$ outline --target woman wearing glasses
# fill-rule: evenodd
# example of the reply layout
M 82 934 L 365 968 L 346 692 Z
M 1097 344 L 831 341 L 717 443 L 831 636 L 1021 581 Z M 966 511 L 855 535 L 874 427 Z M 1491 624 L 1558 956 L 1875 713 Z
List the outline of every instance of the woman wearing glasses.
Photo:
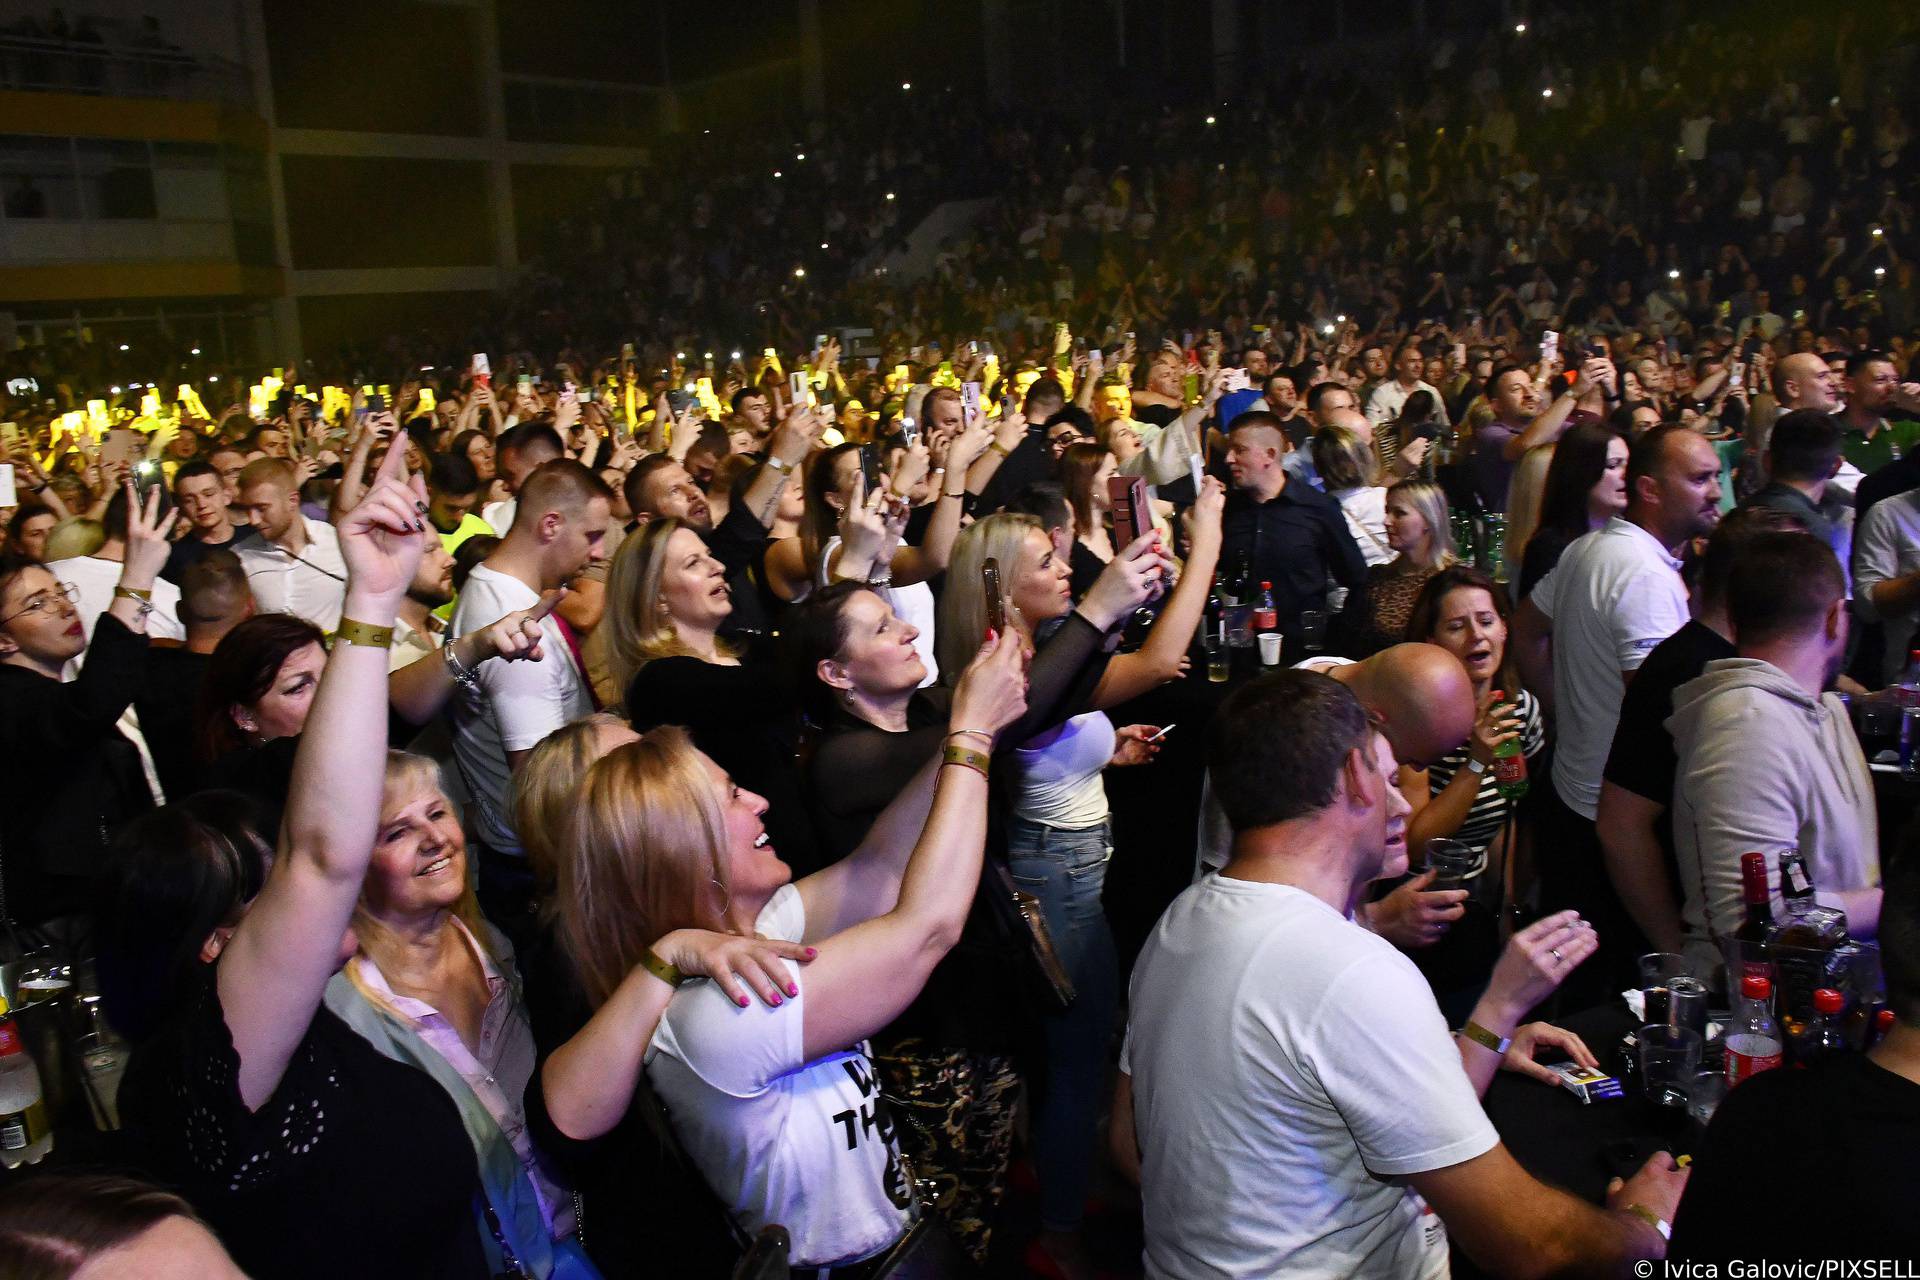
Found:
M 83 946 L 88 887 L 116 827 L 154 806 L 137 750 L 114 728 L 144 680 L 147 623 L 155 580 L 169 553 L 157 487 L 140 510 L 128 487 L 130 514 L 123 567 L 109 608 L 96 623 L 90 659 L 73 682 L 62 683 L 64 666 L 89 647 L 70 589 L 36 561 L 12 556 L 0 557 L 0 761 L 0 812 L 5 814 L 6 839 L 0 841 L 0 902 L 29 945 Z

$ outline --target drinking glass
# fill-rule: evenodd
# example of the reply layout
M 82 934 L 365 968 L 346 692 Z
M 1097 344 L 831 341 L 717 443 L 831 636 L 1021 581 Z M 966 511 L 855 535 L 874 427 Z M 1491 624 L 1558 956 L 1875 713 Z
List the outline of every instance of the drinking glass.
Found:
M 1231 649 L 1225 637 L 1215 634 L 1210 634 L 1206 637 L 1205 644 L 1209 681 L 1215 683 L 1227 682 L 1231 673 Z
M 1725 1097 L 1730 1086 L 1725 1073 L 1721 1071 L 1697 1071 L 1688 1087 L 1687 1109 L 1690 1118 L 1703 1129 L 1709 1124 L 1719 1104 Z
M 1324 646 L 1329 616 L 1323 611 L 1305 610 L 1299 616 L 1300 631 L 1303 647 L 1306 653 L 1313 654 L 1320 653 Z
M 1702 1037 L 1690 1029 L 1659 1024 L 1642 1026 L 1637 1034 L 1642 1086 L 1648 1100 L 1662 1106 L 1683 1107 L 1689 1102 L 1689 1090 L 1698 1071 L 1704 1045 Z

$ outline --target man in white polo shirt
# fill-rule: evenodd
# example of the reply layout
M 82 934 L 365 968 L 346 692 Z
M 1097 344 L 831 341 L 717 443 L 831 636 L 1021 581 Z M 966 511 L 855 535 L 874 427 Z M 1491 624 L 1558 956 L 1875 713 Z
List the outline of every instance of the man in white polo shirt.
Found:
M 474 799 L 472 824 L 479 841 L 479 893 L 489 918 L 513 938 L 525 925 L 534 887 L 512 820 L 513 776 L 525 754 L 551 732 L 595 710 L 590 688 L 563 620 L 550 613 L 541 620 L 543 659 L 536 663 L 486 663 L 454 702 L 454 755 Z M 602 480 L 576 461 L 556 459 L 537 467 L 520 485 L 514 522 L 499 547 L 473 570 L 459 596 L 448 633 L 449 642 L 514 612 L 537 607 L 544 593 L 558 590 L 583 569 L 604 559 L 612 493 Z
M 258 611 L 291 613 L 330 633 L 338 627 L 345 591 L 346 569 L 332 525 L 302 515 L 295 466 L 279 458 L 261 458 L 247 464 L 238 479 L 239 502 L 262 541 L 236 545 Z
M 1574 542 L 1514 614 L 1515 653 L 1527 685 L 1554 711 L 1558 736 L 1551 780 L 1537 835 L 1543 909 L 1576 908 L 1595 924 L 1606 944 L 1601 959 L 1569 986 L 1570 1000 L 1612 989 L 1635 954 L 1646 949 L 1608 880 L 1594 824 L 1604 771 L 1628 682 L 1653 648 L 1688 622 L 1688 596 L 1680 575 L 1680 555 L 1691 540 L 1709 533 L 1719 520 L 1719 462 L 1712 444 L 1690 428 L 1670 425 L 1650 429 L 1632 447 L 1628 467 L 1629 504 L 1625 513 Z
M 1612 1273 L 1634 1259 L 1657 1258 L 1687 1176 L 1663 1153 L 1614 1191 L 1604 1212 L 1532 1179 L 1505 1150 L 1478 1100 L 1502 1063 L 1527 1054 L 1542 1025 L 1517 1022 L 1596 946 L 1591 929 L 1571 912 L 1551 916 L 1517 934 L 1456 1041 L 1416 966 L 1351 918 L 1371 881 L 1405 871 L 1407 803 L 1395 786 L 1395 756 L 1351 691 L 1321 674 L 1289 669 L 1242 687 L 1219 709 L 1209 730 L 1208 767 L 1235 835 L 1231 861 L 1186 890 L 1161 918 L 1140 957 L 1131 985 L 1131 1017 L 1113 1120 L 1116 1161 L 1140 1170 L 1148 1277 L 1445 1277 L 1449 1232 L 1472 1259 L 1496 1274 Z

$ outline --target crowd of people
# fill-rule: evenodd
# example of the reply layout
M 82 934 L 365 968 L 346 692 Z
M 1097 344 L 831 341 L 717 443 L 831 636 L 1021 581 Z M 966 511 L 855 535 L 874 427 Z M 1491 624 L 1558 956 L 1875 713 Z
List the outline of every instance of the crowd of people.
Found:
M 768 1227 L 785 1229 L 793 1275 L 850 1279 L 1016 1267 L 1077 1280 L 1117 1265 L 1087 1206 L 1137 1187 L 1148 1275 L 1444 1275 L 1450 1254 L 1495 1274 L 1625 1273 L 1648 1259 L 1910 1254 L 1911 1134 L 1920 1118 L 1920 864 L 1884 818 L 1854 718 L 1920 697 L 1920 389 L 1902 94 L 1866 77 L 1902 67 L 1911 18 L 1765 33 L 1686 27 L 1616 79 L 1516 53 L 1598 35 L 1603 17 L 1572 13 L 1472 48 L 1424 48 L 1423 102 L 1301 96 L 1285 110 L 983 133 L 977 150 L 816 142 L 779 199 L 743 172 L 721 200 L 678 211 L 644 187 L 578 255 L 622 264 L 588 286 L 556 258 L 498 318 L 498 341 L 420 334 L 301 364 L 131 382 L 123 356 L 31 349 L 10 359 L 0 458 L 16 489 L 0 553 L 0 905 L 13 950 L 87 960 L 128 1057 L 112 1177 L 41 1171 L 0 1189 L 0 1249 L 68 1263 L 93 1251 L 193 1259 L 197 1274 L 435 1276 L 725 1275 Z M 1710 973 L 1746 916 L 1741 857 L 1801 852 L 1814 898 L 1879 947 L 1893 1026 L 1874 1049 L 1734 1088 L 1686 1168 L 1661 1151 L 1588 1203 L 1529 1174 L 1481 1106 L 1496 1078 L 1610 1053 L 1559 1024 L 1633 985 L 1641 952 L 1683 952 Z M 1028 175 L 918 286 L 847 272 L 895 223 L 860 204 L 939 189 L 929 156 Z M 1751 1180 L 1787 1124 L 1795 1162 L 1837 1178 L 1820 1224 L 1755 1208 Z M 813 241 L 821 214 L 847 260 L 796 286 L 784 240 Z M 1680 123 L 1674 140 L 1615 130 L 1630 113 Z M 1008 1222 L 1028 1187 L 1038 1224 Z

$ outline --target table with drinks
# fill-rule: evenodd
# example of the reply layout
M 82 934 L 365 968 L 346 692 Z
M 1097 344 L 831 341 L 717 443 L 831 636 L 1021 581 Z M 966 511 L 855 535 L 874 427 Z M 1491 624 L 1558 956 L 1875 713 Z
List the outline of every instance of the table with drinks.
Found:
M 1741 858 L 1745 918 L 1735 933 L 1719 939 L 1716 956 L 1657 952 L 1638 958 L 1638 986 L 1605 1005 L 1554 1019 L 1580 1036 L 1600 1062 L 1600 1073 L 1584 1072 L 1566 1063 L 1559 1087 L 1503 1072 L 1488 1090 L 1485 1107 L 1510 1150 L 1529 1171 L 1586 1198 L 1600 1200 L 1609 1177 L 1626 1176 L 1657 1151 L 1690 1154 L 1728 1090 L 1756 1073 L 1872 1048 L 1891 1026 L 1877 946 L 1850 938 L 1844 913 L 1816 904 L 1802 854 L 1792 848 L 1771 856 L 1755 850 Z M 1775 917 L 1775 884 L 1785 909 Z
M 0 1166 L 12 1170 L 49 1160 L 60 1164 L 99 1162 L 109 1157 L 119 1125 L 117 1095 L 129 1048 L 109 1025 L 90 960 L 75 962 L 55 951 L 30 951 L 0 966 Z

